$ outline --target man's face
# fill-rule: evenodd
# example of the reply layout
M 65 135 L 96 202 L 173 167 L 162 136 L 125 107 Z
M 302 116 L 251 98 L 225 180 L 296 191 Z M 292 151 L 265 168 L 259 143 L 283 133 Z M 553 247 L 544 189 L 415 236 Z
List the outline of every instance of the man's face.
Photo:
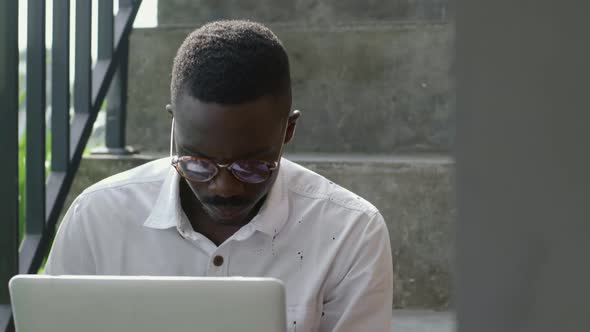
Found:
M 240 104 L 227 104 L 205 103 L 184 93 L 178 100 L 174 110 L 176 151 L 179 156 L 191 156 L 209 159 L 220 164 L 227 164 L 239 160 L 256 160 L 272 162 L 279 160 L 283 144 L 290 139 L 293 133 L 296 118 L 289 121 L 287 115 L 291 104 L 282 98 L 264 97 L 252 102 Z M 196 182 L 185 180 L 206 213 L 213 221 L 228 225 L 240 225 L 249 221 L 261 201 L 268 193 L 278 174 L 278 168 L 267 181 L 257 184 L 246 183 L 239 180 L 226 168 L 220 168 L 218 174 L 209 182 Z

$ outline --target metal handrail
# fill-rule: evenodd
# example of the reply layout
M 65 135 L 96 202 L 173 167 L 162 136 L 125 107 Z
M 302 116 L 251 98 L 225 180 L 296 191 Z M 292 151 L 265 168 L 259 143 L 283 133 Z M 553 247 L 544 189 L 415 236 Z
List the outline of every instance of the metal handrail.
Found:
M 91 68 L 91 0 L 76 1 L 75 25 L 74 113 L 70 117 L 69 58 L 69 34 L 70 0 L 53 0 L 52 90 L 51 135 L 52 154 L 50 175 L 45 176 L 45 89 L 46 52 L 45 47 L 45 1 L 28 0 L 27 29 L 27 100 L 26 121 L 27 125 L 25 218 L 26 230 L 23 240 L 19 244 L 18 214 L 18 1 L 0 0 L 0 98 L 2 105 L 0 112 L 0 137 L 1 155 L 5 158 L 0 165 L 0 211 L 4 211 L 0 223 L 0 331 L 14 331 L 8 286 L 9 278 L 20 273 L 36 273 L 48 251 L 59 216 L 79 165 L 98 113 L 104 100 L 108 97 L 107 148 L 115 152 L 125 152 L 124 130 L 126 111 L 127 72 L 129 37 L 142 0 L 120 0 L 118 13 L 113 17 L 113 0 L 99 0 L 98 41 L 98 56 L 95 65 Z

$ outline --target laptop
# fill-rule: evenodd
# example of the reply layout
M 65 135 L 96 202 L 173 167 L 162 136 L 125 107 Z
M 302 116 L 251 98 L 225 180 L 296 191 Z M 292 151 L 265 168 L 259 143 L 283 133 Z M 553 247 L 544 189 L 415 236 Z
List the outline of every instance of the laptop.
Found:
M 12 278 L 9 283 L 15 325 L 17 332 L 199 332 L 284 332 L 286 328 L 286 310 L 284 286 L 280 280 L 268 278 L 245 278 L 239 277 L 217 278 L 169 277 L 71 276 L 19 275 Z

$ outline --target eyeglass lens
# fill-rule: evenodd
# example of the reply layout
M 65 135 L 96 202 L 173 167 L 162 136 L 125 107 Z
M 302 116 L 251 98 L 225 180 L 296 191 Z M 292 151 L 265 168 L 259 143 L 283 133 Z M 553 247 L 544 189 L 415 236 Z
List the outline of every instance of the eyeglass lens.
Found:
M 266 181 L 270 175 L 271 171 L 267 164 L 257 161 L 239 160 L 230 165 L 228 168 L 236 178 L 244 182 L 251 183 L 260 183 Z M 180 160 L 178 165 L 184 176 L 190 180 L 203 182 L 211 180 L 217 174 L 217 167 L 213 162 L 206 160 Z

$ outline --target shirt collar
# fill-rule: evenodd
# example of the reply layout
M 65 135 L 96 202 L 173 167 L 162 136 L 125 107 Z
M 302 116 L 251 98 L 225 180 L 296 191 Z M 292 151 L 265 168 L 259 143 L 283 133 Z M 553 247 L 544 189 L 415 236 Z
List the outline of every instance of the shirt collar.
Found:
M 179 197 L 179 185 L 180 177 L 174 168 L 170 165 L 168 165 L 169 168 L 167 172 L 162 186 L 152 210 L 150 214 L 144 223 L 144 226 L 157 229 L 166 229 L 179 225 L 183 215 Z
M 289 202 L 287 194 L 286 178 L 286 174 L 284 166 L 286 164 L 282 158 L 281 166 L 278 171 L 279 173 L 264 203 L 255 217 L 249 223 L 254 229 L 271 236 L 275 236 L 284 226 L 288 218 L 290 210 L 289 207 Z
M 181 206 L 179 194 L 179 186 L 180 176 L 172 166 L 170 166 L 162 186 L 152 210 L 150 214 L 143 225 L 150 228 L 159 229 L 165 229 L 175 227 L 181 229 L 183 226 L 183 220 L 186 218 Z M 280 231 L 287 221 L 289 213 L 289 203 L 287 197 L 287 191 L 285 177 L 285 173 L 283 169 L 284 162 L 281 162 L 278 175 L 263 205 L 256 216 L 252 219 L 248 225 L 252 228 L 268 235 L 274 236 Z

